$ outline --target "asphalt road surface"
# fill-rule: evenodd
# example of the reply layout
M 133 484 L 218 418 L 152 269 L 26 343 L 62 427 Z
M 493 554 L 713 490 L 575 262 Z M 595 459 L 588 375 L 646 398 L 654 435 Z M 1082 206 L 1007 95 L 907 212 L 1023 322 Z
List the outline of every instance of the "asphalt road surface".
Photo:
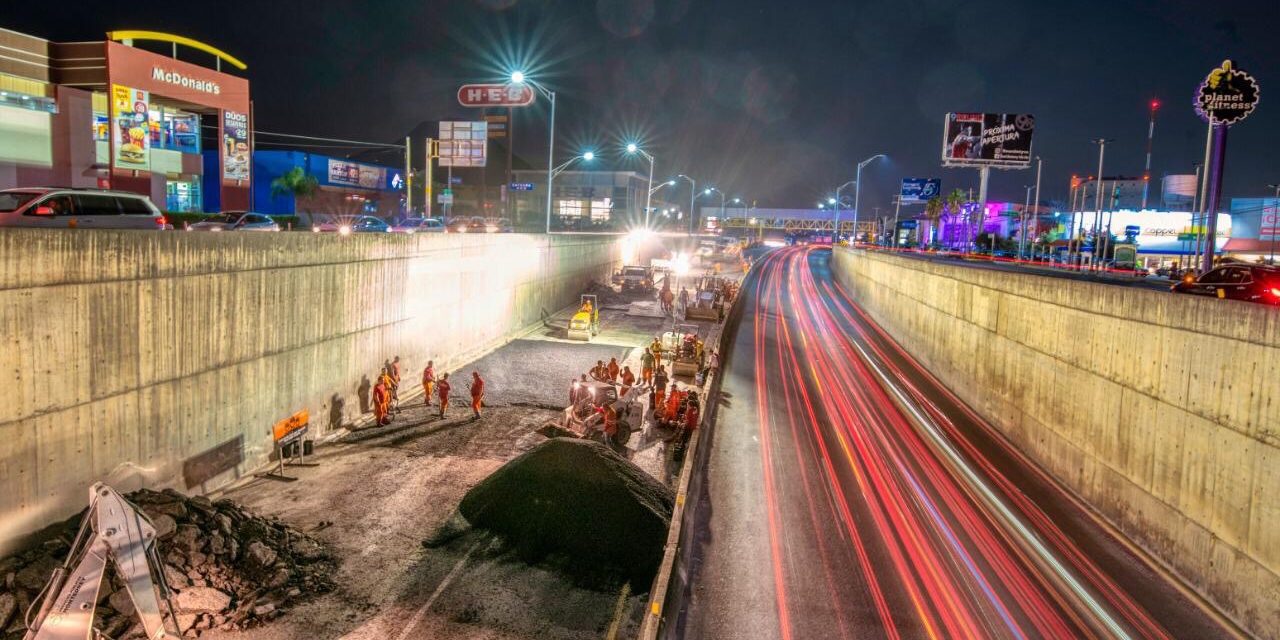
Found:
M 677 635 L 688 638 L 1218 638 L 1237 634 L 1196 598 L 1148 562 L 925 371 L 869 320 L 830 275 L 830 250 L 798 247 L 773 251 L 756 264 L 743 287 L 745 308 L 723 384 L 723 403 L 712 431 L 704 494 L 695 497 L 695 542 L 688 552 L 693 587 L 674 623 Z

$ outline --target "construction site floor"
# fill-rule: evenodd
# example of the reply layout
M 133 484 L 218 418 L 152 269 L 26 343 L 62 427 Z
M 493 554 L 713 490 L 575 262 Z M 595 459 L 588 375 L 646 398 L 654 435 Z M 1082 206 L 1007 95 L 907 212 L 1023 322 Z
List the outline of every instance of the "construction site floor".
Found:
M 454 403 L 443 420 L 436 417 L 437 407 L 423 405 L 420 392 L 405 404 L 392 425 L 355 430 L 338 442 L 318 447 L 311 467 L 289 468 L 297 482 L 255 479 L 224 494 L 261 515 L 275 516 L 329 544 L 340 561 L 335 591 L 294 609 L 268 625 L 245 632 L 208 632 L 202 637 L 214 639 L 409 638 L 632 638 L 645 598 L 628 592 L 601 592 L 577 587 L 551 568 L 523 564 L 489 535 L 475 530 L 438 548 L 427 548 L 421 543 L 453 516 L 464 493 L 498 467 L 544 439 L 535 431 L 567 404 L 568 384 L 597 361 L 617 357 L 638 372 L 640 349 L 671 320 L 626 316 L 622 310 L 605 308 L 602 314 L 603 332 L 590 343 L 561 340 L 568 312 L 555 315 L 545 326 L 454 372 Z M 661 481 L 670 482 L 665 443 L 649 430 L 632 438 L 630 458 Z M 463 397 L 473 368 L 486 378 L 488 406 L 482 419 L 473 422 Z M 416 380 L 420 372 L 405 372 L 406 384 Z

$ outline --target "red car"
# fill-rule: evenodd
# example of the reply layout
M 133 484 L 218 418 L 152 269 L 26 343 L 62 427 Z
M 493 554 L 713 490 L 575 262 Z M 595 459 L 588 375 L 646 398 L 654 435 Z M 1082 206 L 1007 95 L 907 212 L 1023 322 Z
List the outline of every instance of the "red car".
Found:
M 1276 305 L 1280 305 L 1280 267 L 1239 263 L 1220 265 L 1195 279 L 1185 279 L 1173 285 L 1171 289 L 1174 293 L 1184 293 Z

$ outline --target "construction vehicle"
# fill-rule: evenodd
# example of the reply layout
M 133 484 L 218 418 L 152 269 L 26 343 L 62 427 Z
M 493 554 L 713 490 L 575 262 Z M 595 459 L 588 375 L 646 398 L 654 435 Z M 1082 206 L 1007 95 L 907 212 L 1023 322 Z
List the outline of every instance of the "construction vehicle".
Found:
M 593 294 L 582 294 L 580 298 L 580 304 L 579 308 L 570 319 L 567 329 L 567 338 L 571 340 L 582 340 L 589 341 L 599 333 L 599 308 L 597 296 Z
M 688 303 L 685 310 L 685 318 L 689 320 L 719 321 L 722 317 L 722 307 L 724 302 L 721 293 L 723 288 L 721 279 L 714 276 L 704 276 L 699 281 L 694 294 Z
M 645 293 L 653 291 L 654 287 L 654 270 L 650 267 L 632 265 L 623 267 L 614 277 L 614 283 L 619 286 L 623 293 L 634 291 Z
M 41 602 L 35 620 L 29 620 L 25 640 L 85 640 L 101 636 L 93 627 L 96 603 L 108 561 L 114 565 L 129 595 L 147 638 L 151 640 L 180 636 L 157 547 L 156 529 L 146 515 L 112 488 L 97 482 L 90 488 L 90 505 L 64 564 L 53 572 L 49 582 L 32 603 Z M 166 629 L 165 620 L 172 621 L 172 629 Z
M 643 410 L 640 398 L 644 391 L 638 386 L 634 386 L 622 397 L 618 396 L 619 385 L 606 381 L 590 380 L 585 382 L 577 381 L 573 382 L 575 403 L 564 409 L 554 425 L 558 433 L 575 437 L 592 439 L 620 447 L 625 446 L 633 432 L 643 429 Z M 607 442 L 602 428 L 603 416 L 596 408 L 612 404 L 617 415 L 617 430 L 611 441 Z
M 671 363 L 670 371 L 672 376 L 681 376 L 694 377 L 703 366 L 696 346 L 700 342 L 697 324 L 676 324 L 672 330 L 663 334 L 661 341 L 663 349 L 664 359 L 669 359 Z

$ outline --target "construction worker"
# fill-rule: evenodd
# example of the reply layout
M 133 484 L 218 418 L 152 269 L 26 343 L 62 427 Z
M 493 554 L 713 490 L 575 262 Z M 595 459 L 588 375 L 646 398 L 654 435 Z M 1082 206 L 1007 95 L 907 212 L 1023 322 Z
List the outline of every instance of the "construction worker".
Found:
M 660 294 L 660 298 L 662 305 L 662 309 L 665 314 L 669 315 L 673 313 L 673 309 L 674 293 L 668 288 L 664 288 Z
M 683 286 L 681 286 L 679 294 L 679 304 L 681 308 L 687 308 L 688 303 L 689 299 L 689 294 L 687 288 Z
M 422 383 L 424 391 L 424 405 L 429 406 L 433 394 L 435 383 L 435 375 L 433 361 L 429 360 L 427 365 L 423 372 Z
M 680 404 L 684 396 L 683 392 L 679 391 L 677 384 L 674 380 L 671 384 L 670 391 L 667 395 L 664 415 L 667 420 L 675 420 L 678 416 Z
M 590 370 L 590 374 L 593 379 L 602 381 L 607 375 L 607 369 L 602 360 L 598 360 L 596 365 Z
M 666 392 L 666 386 L 668 379 L 664 366 L 659 365 L 658 369 L 654 376 L 653 395 L 651 406 L 654 412 L 655 419 L 661 420 Z
M 649 346 L 649 350 L 652 354 L 658 366 L 661 366 L 663 354 L 663 347 L 658 337 L 655 337 Z
M 586 393 L 586 386 L 588 382 L 587 374 L 581 374 L 580 380 L 571 383 L 570 396 L 570 407 L 576 406 L 582 395 Z
M 473 420 L 478 420 L 481 416 L 481 409 L 483 404 L 484 388 L 484 382 L 477 371 L 473 371 L 472 376 L 472 381 L 470 387 L 471 401 L 471 405 L 473 412 Z
M 607 374 L 610 382 L 616 383 L 620 369 L 616 357 L 611 357 L 611 358 L 607 366 Z
M 387 377 L 384 373 L 378 380 L 373 389 L 373 409 L 375 417 L 375 424 L 379 426 L 389 423 L 388 416 L 390 399 L 389 390 L 386 383 Z
M 642 371 L 641 380 L 647 384 L 652 382 L 653 378 L 655 358 L 652 351 L 646 348 L 642 355 Z
M 386 409 L 389 414 L 396 401 L 395 386 L 388 369 L 384 368 L 383 372 L 379 375 L 379 382 L 383 384 L 386 395 Z
M 619 397 L 622 397 L 626 395 L 635 383 L 635 377 L 634 375 L 628 366 L 624 366 L 620 375 L 622 385 L 619 393 Z
M 449 373 L 444 373 L 437 384 L 437 394 L 440 404 L 439 418 L 443 418 L 449 403 L 449 395 L 451 387 L 448 381 L 449 377 Z

